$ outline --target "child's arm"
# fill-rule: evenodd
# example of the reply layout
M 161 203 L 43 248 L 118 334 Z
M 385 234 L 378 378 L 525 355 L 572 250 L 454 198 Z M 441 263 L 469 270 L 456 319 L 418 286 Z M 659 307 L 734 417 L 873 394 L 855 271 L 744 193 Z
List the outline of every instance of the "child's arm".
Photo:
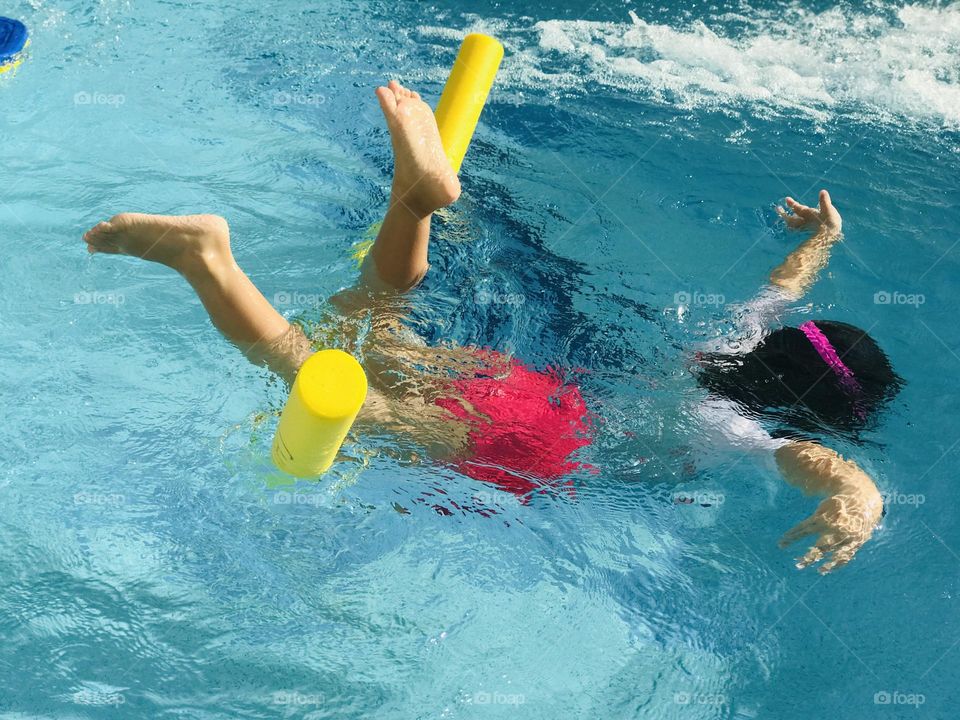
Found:
M 791 213 L 779 206 L 777 211 L 791 229 L 811 229 L 812 235 L 794 251 L 777 267 L 770 274 L 770 284 L 780 288 L 793 298 L 800 298 L 816 279 L 821 269 L 827 265 L 832 247 L 841 237 L 842 219 L 839 213 L 832 204 L 829 193 L 825 190 L 821 190 L 819 196 L 819 208 L 815 209 L 798 203 L 790 197 L 785 198 Z
M 825 189 L 820 192 L 820 208 L 816 209 L 801 205 L 791 198 L 785 198 L 791 212 L 777 206 L 778 212 L 791 229 L 810 229 L 812 235 L 771 272 L 768 285 L 749 303 L 735 307 L 735 327 L 731 332 L 704 345 L 701 351 L 734 355 L 746 354 L 757 346 L 781 313 L 794 301 L 800 298 L 815 281 L 820 271 L 828 262 L 831 248 L 841 237 L 842 220 Z
M 826 573 L 849 562 L 855 554 L 869 539 L 883 512 L 883 499 L 871 478 L 853 461 L 844 459 L 835 451 L 812 442 L 792 442 L 774 452 L 781 473 L 787 482 L 803 490 L 805 494 L 826 496 L 812 516 L 792 528 L 779 540 L 782 548 L 808 535 L 818 535 L 818 540 L 798 562 L 797 567 L 803 569 L 817 562 L 832 552 L 831 558 L 820 567 L 820 573 Z

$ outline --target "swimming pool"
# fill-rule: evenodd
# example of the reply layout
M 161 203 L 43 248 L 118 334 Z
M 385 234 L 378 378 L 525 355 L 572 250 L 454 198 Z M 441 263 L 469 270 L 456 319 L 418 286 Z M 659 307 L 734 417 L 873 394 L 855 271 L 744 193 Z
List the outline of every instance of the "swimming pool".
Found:
M 678 3 L 655 10 L 612 3 L 534 2 L 510 12 L 502 2 L 259 4 L 240 0 L 224 4 L 15 2 L 3 11 L 28 23 L 34 40 L 28 63 L 0 79 L 4 296 L 0 301 L 0 370 L 9 407 L 0 486 L 0 624 L 0 713 L 5 717 L 766 718 L 952 717 L 960 658 L 958 511 L 951 510 L 960 443 L 955 415 L 960 333 L 956 326 L 960 136 L 960 8 L 956 5 Z M 86 256 L 80 233 L 118 210 L 219 213 L 230 218 L 237 260 L 288 317 L 306 313 L 355 277 L 349 249 L 383 210 L 391 154 L 371 88 L 395 74 L 435 101 L 463 33 L 488 31 L 507 45 L 505 64 L 464 169 L 465 195 L 436 235 L 430 280 L 416 295 L 416 324 L 425 335 L 506 349 L 538 366 L 579 367 L 586 400 L 604 422 L 573 496 L 534 496 L 527 504 L 442 468 L 400 466 L 363 439 L 323 482 L 287 484 L 269 468 L 269 441 L 286 392 L 220 338 L 186 285 L 163 267 Z M 794 243 L 779 227 L 771 206 L 787 193 L 809 202 L 818 186 L 829 187 L 844 215 L 847 240 L 796 314 L 858 323 L 881 342 L 908 385 L 857 457 L 889 495 L 884 526 L 850 566 L 828 577 L 798 572 L 775 541 L 815 505 L 751 459 L 691 455 L 683 406 L 696 390 L 683 362 L 688 349 L 722 327 L 725 305 L 749 298 Z M 676 504 L 678 493 L 698 495 L 709 506 Z

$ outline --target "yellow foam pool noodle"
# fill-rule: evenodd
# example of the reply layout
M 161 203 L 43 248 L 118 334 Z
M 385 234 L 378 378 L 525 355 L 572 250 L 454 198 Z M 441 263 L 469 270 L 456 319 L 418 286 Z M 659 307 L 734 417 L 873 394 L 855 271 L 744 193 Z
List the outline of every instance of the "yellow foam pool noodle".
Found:
M 481 34 L 470 34 L 464 40 L 435 111 L 435 115 L 445 152 L 455 172 L 459 172 L 463 161 L 504 55 L 504 48 L 495 38 Z M 372 247 L 381 223 L 377 223 L 369 228 L 363 240 L 354 244 L 351 254 L 357 265 L 361 265 Z
M 459 171 L 495 78 L 504 54 L 504 48 L 495 38 L 481 34 L 470 34 L 464 39 L 440 100 L 435 111 L 435 115 L 446 154 L 455 172 Z
M 367 381 L 364 371 L 356 359 L 341 350 L 329 349 L 315 353 L 300 368 L 278 425 L 272 448 L 272 458 L 278 468 L 295 476 L 305 478 L 317 477 L 330 468 L 366 397 Z

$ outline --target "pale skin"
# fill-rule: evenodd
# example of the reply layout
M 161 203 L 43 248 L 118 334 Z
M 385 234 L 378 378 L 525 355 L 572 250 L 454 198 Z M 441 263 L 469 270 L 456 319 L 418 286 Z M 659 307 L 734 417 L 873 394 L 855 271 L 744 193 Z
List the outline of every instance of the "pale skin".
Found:
M 827 265 L 833 245 L 842 238 L 842 218 L 832 203 L 829 193 L 825 190 L 821 190 L 819 196 L 819 206 L 815 208 L 802 205 L 790 197 L 785 198 L 788 209 L 778 206 L 777 211 L 788 227 L 795 230 L 810 230 L 810 236 L 778 266 L 770 273 L 770 283 L 781 288 L 795 298 L 800 298 L 816 280 L 821 270 Z
M 790 442 L 775 452 L 777 464 L 784 479 L 808 495 L 826 496 L 812 516 L 790 529 L 780 540 L 781 548 L 813 535 L 817 540 L 803 556 L 797 559 L 797 567 L 803 569 L 825 560 L 818 568 L 823 574 L 847 564 L 870 538 L 882 515 L 883 500 L 874 482 L 854 461 L 846 460 L 833 450 L 815 442 Z M 810 231 L 810 236 L 776 268 L 771 272 L 770 283 L 783 289 L 793 298 L 800 298 L 816 280 L 819 273 L 827 264 L 832 246 L 842 238 L 842 219 L 826 190 L 821 190 L 817 209 L 806 206 L 786 197 L 787 210 L 778 206 L 777 211 L 790 229 Z
M 375 91 L 391 136 L 395 164 L 390 204 L 377 238 L 363 268 L 360 285 L 333 298 L 332 303 L 344 313 L 373 309 L 375 317 L 373 332 L 384 351 L 364 365 L 371 385 L 357 425 L 411 436 L 432 456 L 440 459 L 458 456 L 467 446 L 469 428 L 432 403 L 426 387 L 404 388 L 402 392 L 379 379 L 387 374 L 391 361 L 424 364 L 444 369 L 477 363 L 467 351 L 455 348 L 429 348 L 401 341 L 396 296 L 417 285 L 426 273 L 432 212 L 455 202 L 460 193 L 460 183 L 445 156 L 433 112 L 417 93 L 393 81 Z M 290 383 L 313 348 L 299 326 L 290 324 L 262 294 L 234 260 L 227 221 L 215 215 L 168 216 L 124 212 L 94 226 L 84 236 L 89 252 L 130 255 L 165 265 L 181 274 L 196 292 L 216 328 L 255 364 L 267 366 Z
M 456 202 L 461 186 L 444 153 L 433 112 L 418 94 L 393 81 L 375 91 L 391 135 L 395 164 L 390 203 L 377 238 L 364 265 L 359 287 L 338 294 L 332 302 L 344 314 L 373 309 L 373 340 L 381 349 L 379 358 L 368 355 L 364 362 L 371 386 L 357 424 L 373 431 L 381 429 L 413 438 L 432 458 L 443 459 L 461 456 L 468 444 L 469 425 L 454 419 L 432 402 L 433 385 L 425 381 L 398 390 L 388 379 L 396 361 L 437 368 L 440 373 L 475 367 L 477 358 L 465 349 L 421 346 L 403 341 L 396 299 L 421 281 L 427 271 L 432 212 Z M 196 292 L 217 329 L 254 363 L 268 367 L 289 382 L 314 348 L 299 326 L 290 324 L 259 291 L 233 257 L 227 221 L 215 215 L 168 216 L 124 212 L 94 226 L 84 236 L 89 252 L 135 256 L 168 266 L 183 276 Z M 782 537 L 785 544 L 815 533 L 819 540 L 797 564 L 803 568 L 833 553 L 820 569 L 825 573 L 845 563 L 869 539 L 883 506 L 873 482 L 853 462 L 844 460 L 832 450 L 813 443 L 796 442 L 777 450 L 777 461 L 786 480 L 810 494 L 827 495 L 815 514 Z M 817 210 L 786 199 L 791 212 L 778 208 L 790 228 L 809 228 L 813 234 L 771 274 L 771 282 L 799 298 L 828 261 L 831 246 L 840 238 L 841 220 L 824 190 Z

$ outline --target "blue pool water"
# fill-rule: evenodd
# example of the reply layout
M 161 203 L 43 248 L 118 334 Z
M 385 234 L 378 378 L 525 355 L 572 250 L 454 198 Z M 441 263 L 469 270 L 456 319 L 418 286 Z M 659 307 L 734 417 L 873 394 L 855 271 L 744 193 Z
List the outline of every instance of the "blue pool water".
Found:
M 960 8 L 957 4 L 677 3 L 656 9 L 613 2 L 494 2 L 154 3 L 13 1 L 2 8 L 32 28 L 31 56 L 15 74 L 0 76 L 0 230 L 5 291 L 0 299 L 0 369 L 7 405 L 0 469 L 0 718 L 21 718 L 863 718 L 954 717 L 960 657 L 960 512 L 954 507 L 960 448 L 957 422 L 960 111 Z M 120 210 L 220 213 L 230 220 L 237 260 L 286 315 L 301 316 L 356 277 L 348 250 L 383 210 L 391 159 L 371 88 L 394 75 L 435 101 L 462 35 L 475 29 L 497 35 L 507 46 L 505 65 L 464 168 L 464 197 L 437 227 L 429 281 L 415 296 L 417 328 L 427 336 L 496 347 L 541 367 L 580 368 L 584 395 L 603 423 L 573 497 L 536 496 L 526 503 L 437 466 L 400 466 L 362 437 L 323 482 L 289 484 L 269 468 L 269 441 L 286 391 L 221 339 L 185 283 L 161 266 L 86 254 L 80 235 L 91 224 Z M 870 329 L 908 384 L 863 447 L 844 446 L 889 495 L 883 526 L 850 566 L 828 577 L 796 570 L 776 539 L 816 507 L 755 458 L 698 456 L 686 408 L 698 392 L 683 365 L 687 349 L 722 329 L 728 304 L 748 299 L 796 241 L 777 226 L 772 205 L 788 193 L 809 203 L 820 186 L 829 187 L 845 219 L 846 241 L 795 316 L 836 318 Z M 678 492 L 712 498 L 709 508 L 675 503 Z M 441 515 L 424 498 L 465 509 Z

